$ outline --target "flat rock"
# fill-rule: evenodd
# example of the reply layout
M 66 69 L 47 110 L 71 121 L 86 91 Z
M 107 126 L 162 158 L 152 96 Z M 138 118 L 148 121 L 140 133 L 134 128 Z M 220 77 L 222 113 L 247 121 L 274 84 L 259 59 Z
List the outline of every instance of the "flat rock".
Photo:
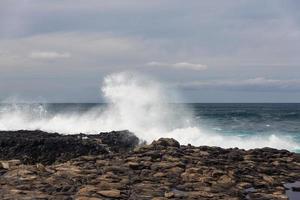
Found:
M 103 196 L 113 198 L 120 198 L 121 196 L 121 191 L 119 190 L 114 189 L 112 190 L 103 190 L 97 191 L 97 193 Z

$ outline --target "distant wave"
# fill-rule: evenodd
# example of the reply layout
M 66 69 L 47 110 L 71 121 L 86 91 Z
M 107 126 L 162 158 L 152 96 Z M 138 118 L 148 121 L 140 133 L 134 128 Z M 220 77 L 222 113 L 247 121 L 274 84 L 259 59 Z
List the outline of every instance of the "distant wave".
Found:
M 293 150 L 300 149 L 299 145 L 290 138 L 285 136 L 272 134 L 268 135 L 243 137 L 237 136 L 227 136 L 211 131 L 206 130 L 193 120 L 197 119 L 188 108 L 179 107 L 166 103 L 171 101 L 162 85 L 157 82 L 139 74 L 133 73 L 118 73 L 107 76 L 104 80 L 103 86 L 101 90 L 108 103 L 106 107 L 95 106 L 90 109 L 82 111 L 66 112 L 58 112 L 52 113 L 49 109 L 47 105 L 37 104 L 26 105 L 14 104 L 3 104 L 0 108 L 0 130 L 35 130 L 37 129 L 49 132 L 57 132 L 66 134 L 85 133 L 98 133 L 102 131 L 122 130 L 126 129 L 132 131 L 140 138 L 149 142 L 162 137 L 171 137 L 176 139 L 182 144 L 205 145 L 225 147 L 236 147 L 248 149 L 252 148 L 269 147 Z

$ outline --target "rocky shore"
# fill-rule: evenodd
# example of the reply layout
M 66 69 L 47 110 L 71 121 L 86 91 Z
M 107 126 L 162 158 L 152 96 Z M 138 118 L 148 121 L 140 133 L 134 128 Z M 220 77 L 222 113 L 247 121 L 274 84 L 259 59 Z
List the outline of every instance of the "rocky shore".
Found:
M 285 184 L 300 180 L 300 155 L 284 150 L 279 150 L 268 148 L 248 150 L 236 149 L 224 149 L 216 147 L 181 145 L 174 139 L 162 138 L 149 144 L 139 144 L 139 140 L 131 133 L 127 131 L 104 133 L 93 135 L 68 135 L 52 134 L 39 131 L 19 131 L 15 132 L 0 132 L 0 199 L 65 199 L 92 200 L 125 199 L 154 199 L 158 200 L 179 199 L 287 199 Z M 290 190 L 295 192 L 299 191 L 300 187 L 291 187 Z

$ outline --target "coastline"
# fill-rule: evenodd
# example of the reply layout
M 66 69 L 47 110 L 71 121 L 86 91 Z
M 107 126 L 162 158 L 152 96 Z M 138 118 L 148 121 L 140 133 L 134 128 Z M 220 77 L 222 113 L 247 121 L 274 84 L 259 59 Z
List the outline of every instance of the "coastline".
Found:
M 280 150 L 268 148 L 245 150 L 236 148 L 224 149 L 217 147 L 181 145 L 175 140 L 170 138 L 162 138 L 149 144 L 139 144 L 138 138 L 127 131 L 104 133 L 97 135 L 64 135 L 48 133 L 37 131 L 18 131 L 6 132 L 0 131 L 1 142 L 0 155 L 0 195 L 1 199 L 79 199 L 83 200 L 110 199 L 254 199 L 287 199 L 285 184 L 300 181 L 300 155 L 286 150 Z M 299 190 L 298 186 L 289 190 Z

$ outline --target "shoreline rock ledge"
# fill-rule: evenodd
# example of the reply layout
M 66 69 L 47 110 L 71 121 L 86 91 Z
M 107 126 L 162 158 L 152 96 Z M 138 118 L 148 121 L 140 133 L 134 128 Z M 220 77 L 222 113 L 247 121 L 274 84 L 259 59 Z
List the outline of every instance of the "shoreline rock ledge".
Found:
M 268 148 L 246 150 L 234 148 L 224 149 L 217 147 L 181 145 L 176 140 L 169 138 L 162 138 L 149 144 L 138 145 L 138 139 L 129 132 L 115 132 L 110 135 L 104 133 L 92 136 L 81 135 L 74 140 L 58 134 L 54 135 L 37 131 L 43 139 L 38 142 L 34 139 L 26 139 L 26 134 L 34 136 L 34 132 L 23 131 L 19 132 L 0 132 L 0 199 L 60 199 L 67 200 L 71 199 L 86 200 L 134 199 L 142 200 L 195 199 L 272 199 L 283 200 L 288 199 L 284 184 L 300 180 L 300 155 L 286 150 L 279 150 Z M 73 145 L 74 149 L 92 148 L 96 151 L 87 151 L 83 154 L 70 154 L 68 145 Z M 47 162 L 46 156 L 35 156 L 26 150 L 37 146 L 40 154 L 49 155 L 51 159 Z M 42 144 L 48 144 L 47 141 L 54 145 L 54 149 L 46 146 L 44 152 Z M 57 143 L 61 140 L 65 141 L 61 143 L 66 146 L 66 153 Z M 47 152 L 54 153 L 56 149 L 59 153 L 53 158 Z M 55 140 L 47 140 L 48 136 L 55 137 Z M 295 187 L 290 190 L 296 191 L 300 189 Z M 22 159 L 22 155 L 27 155 L 27 159 Z M 30 161 L 30 156 L 36 160 Z M 16 136 L 22 137 L 18 141 Z M 5 151 L 8 155 L 3 155 Z

